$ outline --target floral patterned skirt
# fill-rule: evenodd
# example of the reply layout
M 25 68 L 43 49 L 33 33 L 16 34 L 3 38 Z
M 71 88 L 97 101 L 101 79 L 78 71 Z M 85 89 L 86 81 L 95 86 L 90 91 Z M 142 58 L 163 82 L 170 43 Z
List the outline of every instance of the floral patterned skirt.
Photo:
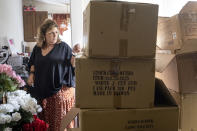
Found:
M 59 92 L 52 96 L 43 100 L 42 99 L 41 105 L 43 109 L 43 110 L 39 115 L 40 119 L 44 120 L 45 122 L 49 124 L 49 128 L 48 131 L 60 131 L 61 121 L 62 119 L 67 113 L 74 105 L 75 97 L 74 99 L 74 94 L 75 88 L 69 88 L 64 86 Z M 74 128 L 74 121 L 72 121 L 68 128 Z

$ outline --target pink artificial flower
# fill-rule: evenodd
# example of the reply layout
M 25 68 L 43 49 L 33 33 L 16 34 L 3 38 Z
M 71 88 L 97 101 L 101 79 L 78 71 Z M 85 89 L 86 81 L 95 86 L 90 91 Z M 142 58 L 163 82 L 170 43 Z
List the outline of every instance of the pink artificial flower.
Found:
M 16 75 L 15 71 L 13 71 L 12 66 L 5 64 L 0 64 L 0 74 L 4 73 L 5 74 L 11 78 L 15 80 L 16 80 L 18 86 L 21 87 L 25 85 L 24 79 L 23 81 L 19 75 Z

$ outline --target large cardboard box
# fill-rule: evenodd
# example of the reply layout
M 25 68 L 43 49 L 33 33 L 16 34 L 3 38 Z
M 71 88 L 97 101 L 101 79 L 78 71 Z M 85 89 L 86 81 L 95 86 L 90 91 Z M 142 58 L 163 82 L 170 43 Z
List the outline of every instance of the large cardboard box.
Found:
M 171 50 L 180 49 L 181 47 L 182 42 L 181 40 L 181 36 L 180 34 L 181 32 L 179 27 L 180 23 L 179 25 L 178 15 L 173 16 L 168 18 L 169 17 L 159 17 L 158 23 L 157 40 L 157 45 L 160 49 Z
M 164 81 L 164 82 L 168 88 L 173 90 L 182 94 L 191 93 L 197 93 L 197 87 L 196 89 L 197 81 L 196 77 L 197 73 L 197 52 L 186 52 L 188 53 L 176 54 L 178 55 L 170 54 L 156 54 L 156 76 Z M 162 64 L 164 65 L 162 68 Z
M 196 125 L 197 117 L 197 94 L 185 94 L 180 98 L 182 98 L 181 101 L 182 101 L 181 104 L 181 120 L 180 118 L 181 124 L 181 131 L 196 131 L 197 129 L 197 123 Z
M 136 57 L 140 56 L 153 57 L 155 56 L 155 50 L 157 30 L 158 10 L 158 5 L 150 4 L 137 3 L 125 2 L 118 2 L 96 1 L 91 1 L 84 12 L 84 26 L 83 41 L 85 49 L 86 49 L 85 54 L 90 57 L 108 57 L 112 58 L 123 57 Z
M 197 130 L 197 124 L 196 126 L 197 116 L 197 95 L 196 93 L 186 94 L 181 94 L 177 92 L 172 90 L 173 89 L 169 89 L 170 93 L 173 97 L 173 98 L 176 102 L 178 105 L 180 111 L 179 114 L 179 127 L 180 131 L 193 131 Z
M 76 61 L 76 107 L 81 108 L 138 108 L 153 107 L 154 96 L 155 64 L 155 59 L 101 59 L 81 58 L 77 58 Z
M 197 128 L 196 124 L 197 116 L 197 110 L 196 112 L 197 106 L 197 87 L 196 89 L 197 82 L 196 78 L 197 70 L 197 61 L 196 56 L 197 58 L 197 52 L 192 52 L 194 46 L 191 46 L 197 42 L 193 42 L 195 40 L 191 40 L 185 45 L 190 45 L 190 46 L 186 46 L 179 51 L 176 55 L 174 54 L 156 54 L 156 76 L 163 80 L 167 87 L 168 87 L 171 94 L 180 108 L 180 113 L 179 126 L 181 130 L 182 131 L 195 131 Z
M 68 112 L 67 116 L 63 118 L 61 125 L 61 131 L 63 131 L 74 117 L 79 113 L 79 128 L 75 129 L 70 129 L 70 131 L 129 131 L 178 131 L 178 126 L 179 110 L 177 106 L 171 99 L 172 97 L 161 80 L 156 80 L 156 89 L 155 96 L 159 102 L 155 102 L 156 104 L 154 108 L 134 109 L 84 109 L 74 108 L 69 112 Z
M 174 50 L 181 49 L 183 45 L 184 47 L 185 41 L 193 39 L 197 39 L 197 9 L 196 11 L 197 6 L 197 2 L 196 2 L 191 1 L 187 3 L 178 14 L 169 18 L 166 18 L 166 20 L 158 23 L 158 24 L 157 45 L 161 48 L 159 49 L 165 49 Z M 163 17 L 162 19 L 164 19 Z
M 79 122 L 80 127 L 80 131 L 132 131 L 177 131 L 178 129 L 178 108 L 176 107 L 159 107 L 161 108 L 156 108 L 136 109 L 123 109 L 119 110 L 115 109 L 107 110 L 96 110 L 90 109 L 85 110 L 81 109 L 79 114 L 80 120 L 79 119 L 80 123 Z

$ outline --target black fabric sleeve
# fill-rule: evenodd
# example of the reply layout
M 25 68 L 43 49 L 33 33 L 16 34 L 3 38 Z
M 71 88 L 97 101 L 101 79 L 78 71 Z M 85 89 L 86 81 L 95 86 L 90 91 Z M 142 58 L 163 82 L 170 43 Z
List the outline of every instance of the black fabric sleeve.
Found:
M 64 78 L 65 83 L 64 84 L 68 87 L 75 87 L 75 69 L 72 65 L 71 62 L 72 54 L 72 50 L 68 45 L 67 48 L 66 55 L 67 53 L 66 57 L 67 55 L 66 61 L 68 62 L 67 66 L 68 64 L 68 69 L 66 74 Z
M 28 63 L 28 72 L 29 72 L 32 65 L 34 65 L 35 58 L 36 52 L 37 45 L 36 47 L 35 45 L 31 54 L 30 59 Z

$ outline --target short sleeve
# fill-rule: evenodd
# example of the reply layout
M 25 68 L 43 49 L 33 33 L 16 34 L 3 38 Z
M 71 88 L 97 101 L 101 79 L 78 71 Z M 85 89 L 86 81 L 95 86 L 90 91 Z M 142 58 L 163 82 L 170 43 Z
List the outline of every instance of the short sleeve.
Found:
M 70 46 L 67 45 L 67 49 L 66 54 L 67 52 L 66 57 L 67 55 L 67 60 L 69 60 L 70 61 L 72 57 L 72 48 L 71 50 Z
M 73 67 L 71 63 L 72 54 L 72 50 L 67 44 L 66 58 L 68 62 L 67 72 L 65 76 L 64 77 L 64 84 L 68 87 L 75 87 L 75 68 Z

